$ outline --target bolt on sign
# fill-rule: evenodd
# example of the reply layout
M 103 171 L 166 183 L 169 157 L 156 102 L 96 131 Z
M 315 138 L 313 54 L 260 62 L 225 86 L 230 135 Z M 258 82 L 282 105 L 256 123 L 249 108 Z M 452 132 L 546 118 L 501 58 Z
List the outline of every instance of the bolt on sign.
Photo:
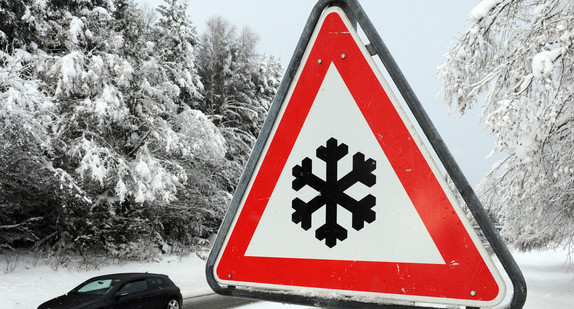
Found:
M 280 89 L 212 250 L 207 267 L 208 280 L 214 291 L 224 294 L 304 304 L 364 304 L 364 306 L 386 304 L 438 303 L 481 307 L 498 305 L 505 296 L 505 283 L 408 117 L 343 9 L 337 6 L 326 6 L 309 32 L 309 38 L 293 72 L 282 94 Z

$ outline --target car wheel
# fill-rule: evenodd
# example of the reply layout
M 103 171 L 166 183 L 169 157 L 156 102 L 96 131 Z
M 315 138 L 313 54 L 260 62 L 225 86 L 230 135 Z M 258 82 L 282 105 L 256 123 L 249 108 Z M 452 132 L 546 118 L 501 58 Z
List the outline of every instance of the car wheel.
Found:
M 181 307 L 178 301 L 179 300 L 173 299 L 171 300 L 167 303 L 167 309 L 180 309 Z

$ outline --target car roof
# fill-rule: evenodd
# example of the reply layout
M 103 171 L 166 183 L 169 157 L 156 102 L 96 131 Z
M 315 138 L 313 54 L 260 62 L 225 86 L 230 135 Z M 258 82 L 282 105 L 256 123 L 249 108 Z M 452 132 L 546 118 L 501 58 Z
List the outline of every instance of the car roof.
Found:
M 136 279 L 141 278 L 156 277 L 160 277 L 167 278 L 168 276 L 164 274 L 148 273 L 112 273 L 114 274 L 109 274 L 97 276 L 90 279 L 88 280 L 95 280 L 107 278 L 126 279 Z

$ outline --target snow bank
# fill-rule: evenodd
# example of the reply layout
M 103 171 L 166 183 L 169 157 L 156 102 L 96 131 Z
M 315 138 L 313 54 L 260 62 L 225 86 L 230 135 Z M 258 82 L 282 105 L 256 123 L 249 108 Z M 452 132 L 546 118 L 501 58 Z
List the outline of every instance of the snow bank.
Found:
M 0 303 L 3 308 L 20 309 L 33 309 L 43 302 L 54 297 L 67 292 L 86 279 L 101 274 L 123 272 L 151 272 L 167 274 L 181 288 L 183 297 L 211 293 L 205 277 L 205 261 L 193 255 L 184 258 L 172 257 L 166 257 L 155 263 L 128 263 L 121 265 L 110 265 L 102 267 L 98 270 L 80 271 L 60 268 L 56 272 L 48 265 L 39 263 L 37 266 L 32 257 L 21 257 L 17 264 L 7 263 L 6 256 L 0 256 Z M 571 308 L 574 300 L 574 265 L 569 264 L 567 259 L 568 253 L 564 250 L 549 251 L 513 254 L 527 281 L 528 293 L 525 309 L 537 309 L 542 308 L 565 309 Z M 298 306 L 289 306 L 276 303 L 256 303 L 245 308 L 283 308 L 287 307 L 306 308 Z M 5 273 L 13 265 L 17 266 L 11 272 Z
M 549 251 L 525 253 L 515 253 L 513 254 L 525 277 L 527 284 L 528 291 L 527 300 L 524 309 L 533 309 L 546 308 L 563 309 L 572 308 L 574 301 L 574 266 L 567 261 L 567 253 L 564 249 L 563 250 Z

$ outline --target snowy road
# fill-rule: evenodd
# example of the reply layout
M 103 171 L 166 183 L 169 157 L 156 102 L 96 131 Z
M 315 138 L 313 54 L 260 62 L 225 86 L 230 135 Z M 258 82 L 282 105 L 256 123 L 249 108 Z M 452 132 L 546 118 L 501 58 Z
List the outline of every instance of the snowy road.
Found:
M 227 297 L 215 294 L 209 294 L 205 295 L 202 295 L 191 298 L 184 299 L 184 308 L 205 309 L 217 309 L 234 308 L 254 303 L 256 301 L 251 300 L 231 297 Z

